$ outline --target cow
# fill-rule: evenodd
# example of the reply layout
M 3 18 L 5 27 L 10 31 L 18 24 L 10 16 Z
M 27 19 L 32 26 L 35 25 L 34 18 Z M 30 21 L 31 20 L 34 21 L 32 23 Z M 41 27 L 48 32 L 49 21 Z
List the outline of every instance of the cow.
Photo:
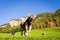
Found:
M 28 36 L 28 35 L 32 28 L 32 24 L 31 26 L 32 22 L 32 20 L 36 18 L 37 17 L 31 14 L 30 13 L 26 19 L 24 19 L 25 21 L 22 20 L 21 27 L 21 36 Z

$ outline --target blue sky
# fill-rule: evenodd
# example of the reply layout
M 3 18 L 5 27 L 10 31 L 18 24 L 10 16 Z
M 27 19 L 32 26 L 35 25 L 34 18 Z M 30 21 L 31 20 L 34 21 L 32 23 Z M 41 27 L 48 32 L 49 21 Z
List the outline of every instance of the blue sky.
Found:
M 29 12 L 30 13 L 33 13 L 34 15 L 45 12 L 55 12 L 59 7 L 60 9 L 60 0 L 0 0 L 0 25 L 4 24 L 9 22 L 9 20 L 22 17 L 23 16 L 27 16 Z

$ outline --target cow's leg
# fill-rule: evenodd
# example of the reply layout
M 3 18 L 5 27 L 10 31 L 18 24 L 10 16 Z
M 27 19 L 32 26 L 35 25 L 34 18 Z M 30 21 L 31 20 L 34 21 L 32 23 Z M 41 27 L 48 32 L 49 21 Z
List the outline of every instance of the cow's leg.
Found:
M 25 35 L 28 36 L 28 25 L 26 25 L 25 28 Z
M 25 29 L 21 28 L 21 36 L 24 36 L 24 30 Z
M 31 26 L 30 24 L 28 32 L 30 32 L 32 28 L 32 24 Z
M 24 31 L 21 31 L 21 36 L 24 36 Z
M 24 26 L 21 22 L 20 30 L 21 32 L 21 36 L 24 36 Z

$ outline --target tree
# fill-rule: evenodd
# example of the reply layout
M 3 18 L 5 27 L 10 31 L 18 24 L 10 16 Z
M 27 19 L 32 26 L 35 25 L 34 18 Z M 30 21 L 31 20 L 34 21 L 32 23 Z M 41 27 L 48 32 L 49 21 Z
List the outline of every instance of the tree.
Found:
M 56 9 L 56 15 L 58 16 L 59 15 L 60 17 L 60 7 L 57 11 Z

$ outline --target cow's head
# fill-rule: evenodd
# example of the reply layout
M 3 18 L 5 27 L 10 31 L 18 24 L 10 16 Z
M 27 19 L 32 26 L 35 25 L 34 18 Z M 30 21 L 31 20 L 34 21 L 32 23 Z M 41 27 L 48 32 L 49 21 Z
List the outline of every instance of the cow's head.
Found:
M 27 15 L 33 19 L 36 19 L 36 15 L 30 14 Z

